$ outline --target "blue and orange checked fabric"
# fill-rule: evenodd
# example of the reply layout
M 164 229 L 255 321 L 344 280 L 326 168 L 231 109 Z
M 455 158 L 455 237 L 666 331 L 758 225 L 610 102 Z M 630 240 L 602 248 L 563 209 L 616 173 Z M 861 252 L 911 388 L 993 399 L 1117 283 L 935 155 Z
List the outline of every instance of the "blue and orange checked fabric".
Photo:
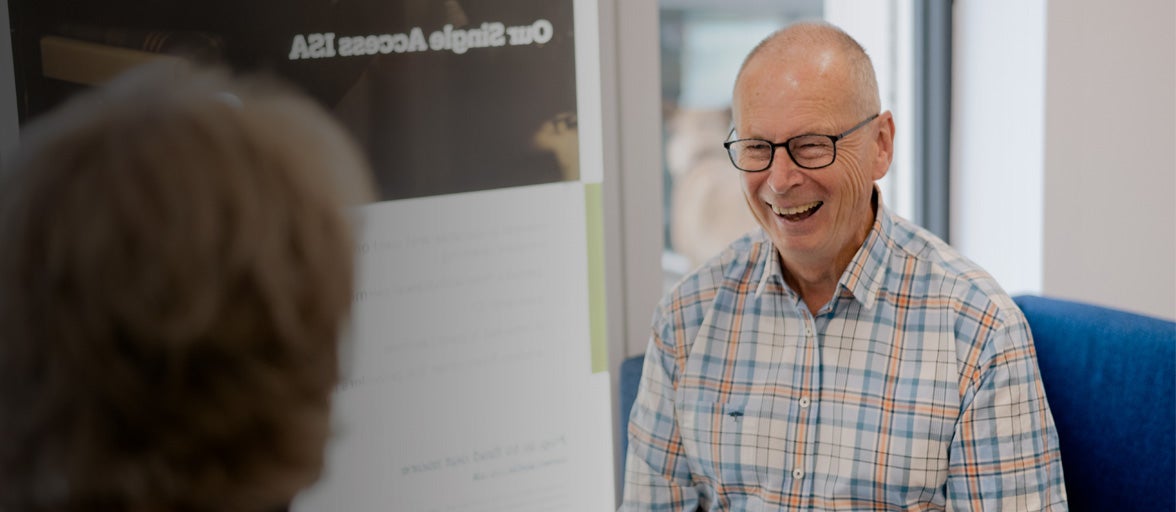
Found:
M 784 281 L 776 251 L 762 230 L 746 236 L 678 284 L 657 308 L 637 399 L 632 411 L 623 510 L 1067 510 L 1056 430 L 1044 394 L 1028 326 L 1020 311 L 989 275 L 929 233 L 880 207 L 871 232 L 840 280 L 838 294 L 814 316 Z

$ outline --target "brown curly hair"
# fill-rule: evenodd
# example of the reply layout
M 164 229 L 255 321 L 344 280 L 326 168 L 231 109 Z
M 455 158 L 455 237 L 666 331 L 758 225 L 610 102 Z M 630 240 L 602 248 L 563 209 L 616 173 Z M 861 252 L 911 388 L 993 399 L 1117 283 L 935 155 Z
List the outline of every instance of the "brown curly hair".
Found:
M 369 200 L 369 169 L 356 147 L 331 116 L 303 96 L 268 79 L 231 77 L 227 72 L 164 64 L 138 70 L 72 101 L 28 126 L 0 181 L 0 511 L 86 510 L 260 511 L 282 506 L 319 476 L 329 425 L 329 399 L 338 377 L 338 339 L 352 300 L 354 247 L 345 205 Z

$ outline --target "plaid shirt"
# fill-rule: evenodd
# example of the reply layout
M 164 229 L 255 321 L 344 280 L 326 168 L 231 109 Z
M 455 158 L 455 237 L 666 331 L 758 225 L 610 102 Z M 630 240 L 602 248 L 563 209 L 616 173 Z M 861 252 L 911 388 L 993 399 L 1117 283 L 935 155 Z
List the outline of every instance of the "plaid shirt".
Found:
M 814 316 L 784 281 L 776 251 L 762 231 L 746 236 L 678 284 L 657 309 L 638 396 L 632 411 L 623 510 L 999 510 L 1012 511 L 1067 509 L 1057 435 L 1044 393 L 1028 326 L 1021 312 L 989 275 L 928 232 L 880 207 L 873 229 L 841 278 L 834 298 Z

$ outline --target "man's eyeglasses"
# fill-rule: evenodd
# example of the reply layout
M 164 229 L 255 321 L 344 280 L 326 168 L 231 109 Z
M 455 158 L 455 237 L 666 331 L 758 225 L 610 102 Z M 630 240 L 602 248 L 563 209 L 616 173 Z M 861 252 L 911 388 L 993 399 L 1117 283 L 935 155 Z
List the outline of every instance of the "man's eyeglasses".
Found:
M 740 171 L 753 172 L 763 171 L 771 167 L 777 148 L 784 147 L 792 161 L 799 167 L 805 169 L 819 169 L 832 165 L 836 158 L 837 142 L 877 118 L 880 114 L 875 114 L 839 135 L 807 134 L 800 135 L 779 143 L 775 143 L 762 139 L 741 139 L 723 142 L 732 163 Z M 734 128 L 728 137 L 734 135 Z

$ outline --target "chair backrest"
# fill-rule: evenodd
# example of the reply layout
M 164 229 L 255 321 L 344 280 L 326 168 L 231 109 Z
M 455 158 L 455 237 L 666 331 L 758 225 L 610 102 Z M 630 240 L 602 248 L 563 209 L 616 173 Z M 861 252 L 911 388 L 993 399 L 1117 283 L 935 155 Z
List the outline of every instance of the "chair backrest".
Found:
M 628 427 L 631 410 L 636 397 L 642 372 L 644 356 L 638 355 L 624 360 L 621 366 L 619 378 L 619 401 L 620 413 L 619 418 L 621 430 L 621 451 L 622 455 L 620 471 L 624 475 L 628 441 Z
M 1032 331 L 1044 385 L 1059 435 L 1067 489 L 1072 511 L 1176 510 L 1176 400 L 1176 323 L 1096 306 L 1037 296 L 1019 296 L 1014 299 L 1025 314 Z M 638 388 L 644 356 L 626 358 L 621 367 L 619 393 L 622 432 L 626 434 L 630 412 Z M 627 449 L 627 435 L 621 435 L 622 453 Z
M 1176 510 L 1176 402 L 1176 323 L 1098 306 L 1038 296 L 1021 296 L 1014 298 L 1030 324 L 1046 394 L 1057 427 L 1071 511 Z

